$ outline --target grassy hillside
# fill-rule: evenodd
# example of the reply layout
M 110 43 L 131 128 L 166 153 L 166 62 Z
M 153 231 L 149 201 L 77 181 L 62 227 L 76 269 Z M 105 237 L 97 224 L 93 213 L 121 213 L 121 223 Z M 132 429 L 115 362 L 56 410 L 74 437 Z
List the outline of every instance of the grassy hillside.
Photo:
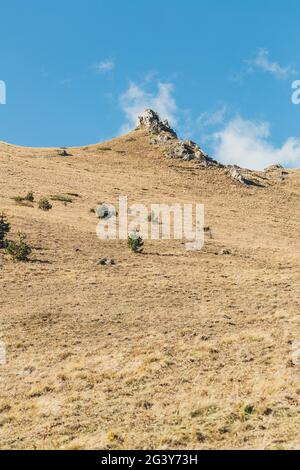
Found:
M 57 149 L 30 149 L 0 143 L 0 210 L 5 212 L 12 226 L 11 239 L 20 231 L 26 233 L 33 252 L 29 263 L 16 263 L 4 252 L 0 251 L 0 339 L 7 345 L 7 364 L 0 366 L 0 448 L 81 449 L 164 448 L 185 449 L 238 448 L 297 448 L 299 444 L 300 414 L 300 367 L 292 364 L 292 342 L 299 339 L 300 285 L 299 199 L 300 175 L 298 170 L 290 171 L 282 182 L 275 171 L 256 175 L 264 185 L 245 187 L 231 180 L 225 167 L 199 168 L 196 162 L 166 159 L 161 146 L 151 144 L 151 137 L 146 130 L 137 130 L 127 135 L 102 144 L 68 150 L 69 156 L 59 156 Z M 212 233 L 201 252 L 187 252 L 182 241 L 146 241 L 144 255 L 135 255 L 128 250 L 126 241 L 100 241 L 95 234 L 97 218 L 90 210 L 101 201 L 116 203 L 120 195 L 127 195 L 130 203 L 197 202 L 205 204 L 206 223 Z M 47 212 L 39 210 L 35 201 L 32 205 L 15 202 L 14 197 L 22 196 L 33 190 L 36 200 L 58 196 L 51 201 L 53 208 Z M 98 266 L 97 261 L 102 257 L 114 258 L 116 266 Z M 221 255 L 222 249 L 228 250 L 231 254 Z M 73 202 L 64 202 L 61 196 L 69 198 Z

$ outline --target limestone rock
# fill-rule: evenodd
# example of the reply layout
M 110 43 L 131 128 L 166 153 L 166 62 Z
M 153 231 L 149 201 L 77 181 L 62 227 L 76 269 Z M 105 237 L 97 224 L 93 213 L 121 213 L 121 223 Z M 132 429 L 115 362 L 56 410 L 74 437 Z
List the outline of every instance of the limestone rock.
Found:
M 236 181 L 243 185 L 247 186 L 247 182 L 246 180 L 243 176 L 238 166 L 229 166 L 229 173 L 231 178 Z
M 231 255 L 231 251 L 227 249 L 222 249 L 219 251 L 219 255 L 222 256 L 226 256 Z
M 191 141 L 186 141 L 178 139 L 175 131 L 170 126 L 167 120 L 161 120 L 158 114 L 154 110 L 146 109 L 139 117 L 139 129 L 147 129 L 153 136 L 151 143 L 155 145 L 159 145 L 165 147 L 166 151 L 165 154 L 167 158 L 176 159 L 180 159 L 186 161 L 196 161 L 199 165 L 204 167 L 213 166 L 220 166 L 216 161 L 211 158 L 195 143 Z
M 114 266 L 116 264 L 114 260 L 112 259 L 103 258 L 103 259 L 98 260 L 96 264 L 102 266 Z
M 138 128 L 146 128 L 151 132 L 155 134 L 159 134 L 162 132 L 166 132 L 170 134 L 176 138 L 177 136 L 174 130 L 170 126 L 167 119 L 161 120 L 158 114 L 154 111 L 150 109 L 146 109 L 139 117 L 139 124 Z
M 267 173 L 269 172 L 278 171 L 278 170 L 280 171 L 284 169 L 280 164 L 276 164 L 272 165 L 264 169 L 266 170 L 263 170 Z

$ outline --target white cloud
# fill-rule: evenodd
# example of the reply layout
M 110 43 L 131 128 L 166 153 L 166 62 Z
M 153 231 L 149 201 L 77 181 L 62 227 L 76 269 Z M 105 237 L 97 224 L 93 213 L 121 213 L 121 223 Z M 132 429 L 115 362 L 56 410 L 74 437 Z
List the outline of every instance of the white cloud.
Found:
M 196 123 L 197 127 L 203 128 L 215 126 L 220 124 L 224 122 L 225 117 L 228 111 L 228 107 L 226 105 L 222 105 L 221 107 L 212 113 L 208 113 L 208 112 L 203 113 L 197 118 Z
M 176 102 L 173 96 L 174 87 L 172 83 L 157 82 L 157 90 L 154 92 L 150 92 L 146 90 L 143 84 L 139 85 L 131 82 L 127 91 L 120 96 L 120 105 L 126 117 L 126 121 L 121 128 L 122 133 L 130 131 L 136 126 L 139 114 L 140 114 L 147 108 L 151 108 L 159 114 L 161 118 L 165 118 L 169 120 L 170 125 L 175 126 L 177 122 L 176 115 L 178 110 Z
M 269 165 L 277 163 L 292 167 L 300 165 L 300 139 L 292 137 L 288 138 L 280 148 L 275 148 L 269 140 L 270 136 L 270 124 L 265 122 L 261 123 L 245 120 L 238 116 L 230 122 L 223 130 L 213 134 L 214 150 L 214 157 L 219 161 L 226 164 L 236 164 L 242 167 L 259 170 L 263 169 Z
M 110 60 L 106 60 L 99 63 L 95 64 L 94 68 L 95 68 L 97 72 L 102 74 L 107 73 L 111 71 L 115 68 L 115 64 L 114 61 Z
M 270 53 L 268 49 L 261 48 L 258 52 L 255 58 L 252 60 L 247 61 L 248 65 L 251 67 L 257 68 L 265 72 L 272 74 L 275 78 L 280 79 L 285 79 L 296 73 L 293 67 L 289 65 L 284 67 L 275 61 L 271 61 L 270 57 Z

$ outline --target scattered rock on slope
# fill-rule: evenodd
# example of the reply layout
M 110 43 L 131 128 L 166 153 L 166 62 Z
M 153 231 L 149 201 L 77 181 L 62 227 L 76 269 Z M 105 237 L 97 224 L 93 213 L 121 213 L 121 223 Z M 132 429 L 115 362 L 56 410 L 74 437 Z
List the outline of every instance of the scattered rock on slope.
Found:
M 279 171 L 284 170 L 284 168 L 279 164 L 275 164 L 273 165 L 272 165 L 264 169 L 266 170 L 264 170 L 267 174 L 268 172 Z
M 247 185 L 248 184 L 247 181 L 243 176 L 238 166 L 230 166 L 229 169 L 229 173 L 231 178 L 236 181 L 243 185 Z
M 114 266 L 116 264 L 114 259 L 110 259 L 105 258 L 98 260 L 96 264 L 100 266 L 100 265 L 103 266 Z
M 284 167 L 279 164 L 275 164 L 268 167 L 264 170 L 266 175 L 269 177 L 277 177 L 277 181 L 282 182 L 284 182 L 286 179 L 288 175 L 288 173 L 284 168 Z
M 266 182 L 264 178 L 262 178 L 260 174 L 256 172 L 251 170 L 243 169 L 236 165 L 229 165 L 226 167 L 229 175 L 232 180 L 244 186 L 254 186 L 262 188 L 266 187 Z

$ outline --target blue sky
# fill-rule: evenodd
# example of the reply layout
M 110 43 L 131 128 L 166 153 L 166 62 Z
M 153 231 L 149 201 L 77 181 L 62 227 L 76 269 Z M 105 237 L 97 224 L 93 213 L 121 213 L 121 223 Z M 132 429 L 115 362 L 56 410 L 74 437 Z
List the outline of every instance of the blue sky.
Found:
M 278 162 L 291 166 L 300 166 L 300 105 L 296 106 L 291 101 L 293 80 L 300 80 L 299 31 L 300 3 L 295 0 L 252 0 L 246 3 L 239 0 L 71 0 L 42 2 L 38 0 L 12 0 L 1 3 L 0 56 L 0 80 L 5 81 L 7 89 L 7 104 L 0 106 L 0 140 L 22 145 L 39 146 L 60 146 L 83 145 L 111 138 L 131 128 L 139 111 L 146 107 L 153 107 L 170 120 L 180 135 L 197 141 L 204 149 L 224 162 L 259 168 Z

